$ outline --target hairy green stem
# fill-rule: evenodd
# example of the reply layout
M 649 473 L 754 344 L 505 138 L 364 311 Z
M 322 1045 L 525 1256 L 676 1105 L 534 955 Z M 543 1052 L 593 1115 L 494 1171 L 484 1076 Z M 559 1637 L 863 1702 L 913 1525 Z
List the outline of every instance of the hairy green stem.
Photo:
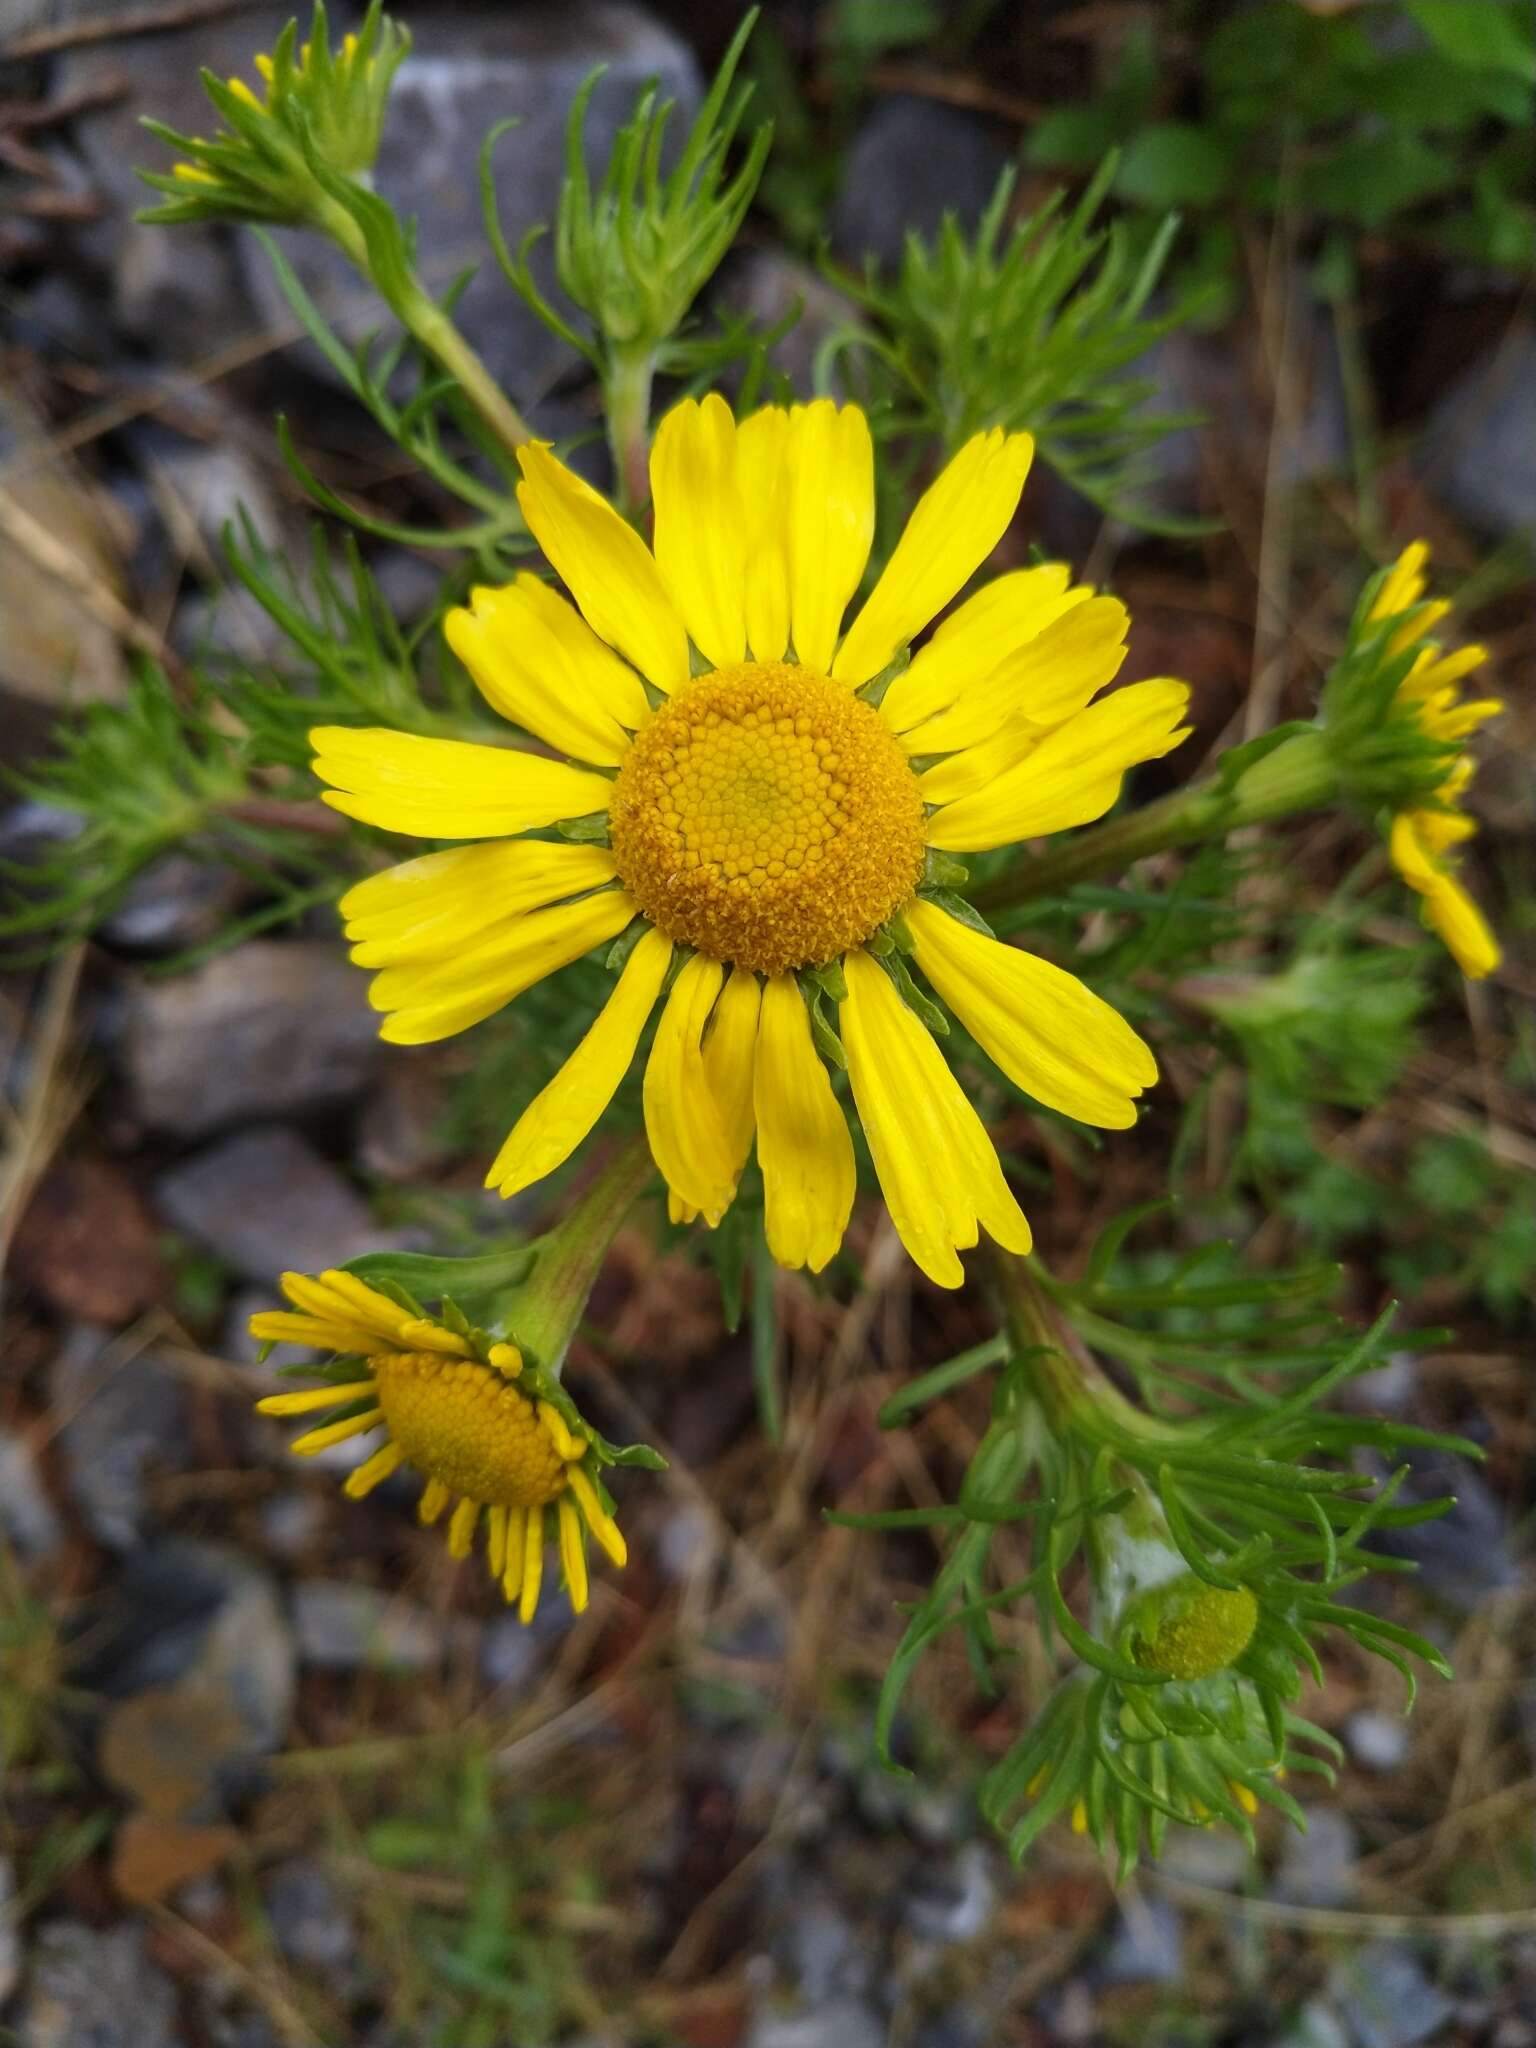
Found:
M 610 443 L 624 511 L 634 513 L 649 496 L 650 405 L 655 366 L 655 352 L 648 343 L 615 346 L 604 386 Z
M 316 222 L 383 297 L 402 324 L 453 379 L 508 454 L 515 458 L 518 449 L 534 439 L 531 428 L 500 388 L 486 366 L 452 320 L 411 271 L 402 287 L 379 277 L 371 265 L 365 236 L 343 206 L 329 199 L 317 213 Z
M 1325 804 L 1339 796 L 1341 784 L 1326 734 L 1315 728 L 1295 735 L 1255 761 L 1229 788 L 1220 776 L 1210 777 L 1079 834 L 1040 856 L 1017 862 L 1010 870 L 972 892 L 969 899 L 981 911 L 1000 910 L 1058 894 L 1077 882 L 1118 872 L 1149 855 L 1222 837 L 1233 830 Z
M 516 1341 L 546 1369 L 557 1376 L 616 1232 L 655 1172 L 648 1142 L 642 1132 L 627 1140 L 561 1222 L 538 1242 L 532 1274 L 501 1304 L 502 1316 Z

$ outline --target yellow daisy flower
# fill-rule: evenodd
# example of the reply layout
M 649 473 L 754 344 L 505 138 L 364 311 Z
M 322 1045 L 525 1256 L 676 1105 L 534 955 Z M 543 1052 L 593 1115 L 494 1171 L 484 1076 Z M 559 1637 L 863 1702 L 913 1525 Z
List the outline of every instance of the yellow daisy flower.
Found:
M 1476 824 L 1461 808 L 1461 799 L 1475 771 L 1469 756 L 1456 754 L 1430 801 L 1394 815 L 1389 840 L 1390 858 L 1405 882 L 1422 897 L 1425 923 L 1438 934 L 1467 978 L 1482 979 L 1500 965 L 1500 947 L 1481 910 L 1459 879 L 1451 850 L 1475 834 Z M 1504 707 L 1498 699 L 1461 700 L 1460 681 L 1486 660 L 1486 648 L 1474 644 L 1448 653 L 1426 636 L 1452 609 L 1446 600 L 1425 601 L 1429 549 L 1423 541 L 1408 545 L 1385 577 L 1368 615 L 1369 624 L 1400 618 L 1402 623 L 1387 645 L 1391 656 L 1419 646 L 1414 663 L 1393 706 L 1432 740 L 1457 747 Z
M 456 1559 L 469 1555 L 483 1517 L 490 1570 L 526 1623 L 537 1609 L 551 1519 L 571 1604 L 580 1613 L 588 1602 L 587 1533 L 619 1567 L 626 1563 L 626 1546 L 600 1487 L 597 1440 L 556 1384 L 525 1361 L 515 1346 L 462 1333 L 410 1311 L 353 1275 L 332 1269 L 315 1276 L 285 1273 L 281 1286 L 293 1309 L 257 1313 L 250 1332 L 263 1342 L 303 1344 L 364 1360 L 367 1371 L 351 1381 L 266 1397 L 256 1407 L 269 1416 L 298 1416 L 338 1408 L 349 1412 L 298 1437 L 290 1448 L 304 1456 L 382 1427 L 387 1439 L 344 1482 L 346 1495 L 359 1500 L 405 1463 L 426 1476 L 418 1515 L 432 1525 L 451 1507 L 447 1546 Z
M 844 633 L 842 620 L 866 567 L 875 523 L 874 450 L 863 412 L 830 402 L 761 410 L 739 424 L 718 396 L 681 403 L 660 423 L 651 458 L 654 548 L 542 444 L 520 450 L 522 513 L 576 605 L 527 572 L 448 615 L 446 637 L 493 708 L 565 758 L 373 729 L 321 728 L 312 737 L 329 804 L 366 824 L 419 836 L 483 842 L 427 854 L 358 884 L 341 902 L 347 933 L 393 1042 L 436 1041 L 484 1019 L 540 979 L 640 923 L 611 996 L 567 1064 L 518 1121 L 487 1178 L 507 1196 L 556 1169 L 592 1130 L 632 1061 L 653 1008 L 662 1003 L 643 1082 L 645 1125 L 677 1214 L 719 1222 L 756 1139 L 770 1249 L 781 1263 L 821 1269 L 839 1247 L 855 1194 L 853 1143 L 820 1049 L 844 1048 L 851 1091 L 894 1223 L 917 1264 L 950 1287 L 982 1226 L 1008 1249 L 1026 1251 L 1031 1235 L 983 1126 L 905 990 L 910 961 L 1010 1079 L 1045 1105 L 1098 1126 L 1127 1127 L 1157 1068 L 1141 1038 L 1075 977 L 966 923 L 929 884 L 930 857 L 1000 847 L 1099 818 L 1115 801 L 1127 768 L 1166 753 L 1185 736 L 1186 685 L 1154 679 L 1100 697 L 1123 662 L 1126 610 L 1053 564 L 1003 574 L 950 614 L 907 665 L 906 649 L 984 563 L 1012 520 L 1034 447 L 1029 436 L 986 432 L 966 443 L 920 500 L 884 572 Z M 813 1013 L 798 976 L 817 972 L 833 1013 Z M 580 818 L 583 844 L 535 836 Z

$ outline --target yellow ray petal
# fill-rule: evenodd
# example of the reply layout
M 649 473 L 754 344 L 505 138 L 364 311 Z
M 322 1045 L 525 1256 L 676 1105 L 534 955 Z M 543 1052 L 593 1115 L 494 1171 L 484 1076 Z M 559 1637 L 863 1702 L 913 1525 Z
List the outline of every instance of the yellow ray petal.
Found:
M 317 777 L 332 786 L 322 793 L 327 805 L 366 824 L 414 836 L 471 839 L 507 836 L 607 809 L 612 784 L 602 776 L 522 751 L 371 728 L 317 727 L 308 735 L 316 751 L 312 766 Z
M 1002 663 L 1028 644 L 1055 618 L 1093 595 L 1089 586 L 1071 586 L 1071 570 L 1063 563 L 1046 563 L 993 578 L 947 617 L 904 672 L 892 680 L 881 702 L 881 714 L 900 733 L 950 707 L 975 681 L 989 677 Z
M 975 1245 L 980 1224 L 1009 1251 L 1027 1252 L 1031 1239 L 1028 1225 L 1005 1182 L 992 1143 L 929 1032 L 904 1003 L 885 972 L 868 956 L 857 952 L 843 962 L 849 992 L 838 1013 L 854 1097 L 891 1217 L 911 1257 L 938 1285 L 957 1287 L 965 1276 L 956 1251 Z
M 558 1536 L 565 1582 L 573 1611 L 578 1614 L 583 1613 L 588 1605 L 589 1585 L 583 1527 L 577 1509 L 567 1494 L 561 1494 L 557 1504 Z
M 385 1415 L 382 1407 L 375 1407 L 358 1415 L 325 1425 L 310 1431 L 293 1440 L 289 1446 L 290 1451 L 299 1456 L 312 1456 L 325 1449 L 375 1428 Z
M 1384 619 L 1403 612 L 1419 601 L 1426 586 L 1425 572 L 1429 556 L 1428 544 L 1417 539 L 1406 546 L 1390 570 L 1373 603 L 1369 616 L 1372 621 Z
M 916 944 L 916 961 L 936 992 L 1011 1080 L 1042 1103 L 1086 1123 L 1122 1129 L 1136 1122 L 1135 1096 L 1155 1081 L 1158 1072 L 1150 1050 L 1119 1014 L 1074 976 L 1052 964 L 967 927 L 936 906 L 917 899 L 903 912 Z
M 1012 520 L 1034 450 L 1032 436 L 993 429 L 968 440 L 921 497 L 883 573 L 849 631 L 834 663 L 833 674 L 851 685 L 861 684 L 879 672 L 958 592 L 991 553 Z
M 716 668 L 741 662 L 745 649 L 746 524 L 738 478 L 736 423 L 725 400 L 713 392 L 701 402 L 686 399 L 663 417 L 651 448 L 650 469 L 655 521 L 654 553 L 663 581 L 693 641 Z
M 820 398 L 807 406 L 792 408 L 789 416 L 786 509 L 791 636 L 800 663 L 824 673 L 829 670 L 844 612 L 863 575 L 874 533 L 874 452 L 867 422 L 860 408 Z
M 363 1499 L 405 1462 L 406 1453 L 399 1444 L 389 1441 L 351 1472 L 344 1483 L 343 1492 L 351 1499 Z
M 542 1580 L 544 1561 L 544 1512 L 541 1505 L 533 1505 L 527 1509 L 524 1536 L 523 1566 L 519 1600 L 519 1618 L 525 1625 L 531 1622 L 537 1609 Z
M 541 444 L 529 444 L 517 451 L 523 479 L 516 496 L 530 529 L 597 635 L 625 656 L 659 688 L 670 692 L 689 677 L 686 635 L 649 550 L 634 531 L 604 499 Z
M 419 1520 L 423 1526 L 433 1526 L 441 1517 L 452 1497 L 450 1490 L 445 1483 L 436 1477 L 428 1478 L 419 1499 L 417 1511 Z
M 347 892 L 340 904 L 353 961 L 361 967 L 375 968 L 440 957 L 463 950 L 525 913 L 605 885 L 617 873 L 611 852 L 602 846 L 518 839 L 469 844 L 422 856 L 374 875 Z
M 1448 948 L 1463 974 L 1470 979 L 1484 979 L 1498 968 L 1502 955 L 1499 943 L 1474 899 L 1436 852 L 1434 842 L 1452 843 L 1456 834 L 1446 835 L 1435 830 L 1443 813 L 1399 813 L 1393 820 L 1389 845 L 1391 859 L 1405 882 L 1422 897 L 1424 920 Z
M 1181 722 L 1188 704 L 1188 685 L 1166 678 L 1132 684 L 1095 703 L 1049 733 L 1017 764 L 980 782 L 951 802 L 948 793 L 975 780 L 977 761 L 995 741 L 949 758 L 918 778 L 926 800 L 945 804 L 928 822 L 929 844 L 949 851 L 981 850 L 1092 821 L 1115 803 L 1125 772 L 1137 763 L 1167 754 L 1189 734 Z
M 330 1385 L 264 1397 L 255 1404 L 258 1412 L 274 1416 L 291 1416 L 318 1411 L 328 1407 L 335 1407 L 377 1392 L 377 1383 L 371 1379 L 340 1385 Z
M 703 1068 L 701 1042 L 703 1031 L 721 986 L 722 972 L 719 962 L 697 953 L 684 965 L 670 993 L 655 1034 L 643 1084 L 644 1118 L 653 1156 L 669 1186 L 714 1225 L 732 1201 L 736 1181 L 726 1134 Z
M 788 647 L 790 627 L 788 513 L 790 416 L 786 408 L 767 407 L 751 415 L 737 429 L 738 479 L 748 538 L 745 563 L 745 621 L 747 642 L 755 660 L 780 660 Z
M 485 1184 L 508 1197 L 554 1171 L 576 1150 L 601 1116 L 628 1069 L 672 958 L 671 942 L 653 928 L 642 937 L 630 955 L 610 997 L 574 1052 L 519 1118 L 488 1172 Z
M 613 1563 L 621 1569 L 627 1562 L 627 1546 L 614 1518 L 602 1504 L 593 1481 L 583 1468 L 574 1465 L 567 1475 L 567 1482 L 596 1541 Z
M 773 1257 L 782 1265 L 821 1271 L 838 1249 L 850 1215 L 856 1187 L 855 1158 L 846 1119 L 813 1042 L 806 1006 L 793 976 L 771 978 L 764 991 L 757 1039 L 754 1090 L 758 1153 L 764 1184 L 766 1236 Z
M 510 585 L 472 590 L 469 607 L 450 610 L 444 622 L 445 637 L 493 710 L 577 761 L 617 767 L 628 748 L 630 732 L 647 718 L 648 706 L 640 680 L 600 639 L 568 603 L 531 573 L 524 572 Z M 629 729 L 609 707 L 611 699 L 623 703 Z
M 480 1503 L 470 1499 L 460 1499 L 450 1518 L 448 1533 L 448 1550 L 453 1558 L 461 1560 L 470 1554 L 481 1509 Z
M 963 690 L 951 707 L 902 734 L 902 743 L 913 755 L 940 753 L 970 747 L 993 736 L 1012 720 L 1025 720 L 1035 729 L 1058 725 L 1081 710 L 1099 690 L 1112 681 L 1125 660 L 1129 616 L 1119 600 L 1099 596 L 1073 606 L 976 684 Z
M 518 1598 L 522 1582 L 526 1544 L 526 1511 L 520 1507 L 509 1509 L 508 1518 L 505 1567 L 502 1577 L 503 1598 L 510 1604 Z
M 733 969 L 719 997 L 703 1048 L 703 1072 L 719 1114 L 734 1172 L 738 1176 L 745 1165 L 752 1146 L 754 1123 L 753 1096 L 754 1057 L 758 1031 L 761 990 L 756 975 L 740 967 Z
M 381 1036 L 393 1043 L 426 1043 L 450 1036 L 493 1013 L 533 984 L 620 933 L 635 915 L 636 904 L 621 890 L 607 890 L 572 903 L 530 913 L 491 942 L 447 962 L 432 962 L 390 969 L 374 978 L 369 999 L 375 1008 L 393 1013 L 381 1028 Z
M 251 1317 L 250 1334 L 262 1342 L 298 1344 L 329 1350 L 342 1354 L 356 1353 L 365 1357 L 386 1347 L 379 1341 L 377 1333 L 356 1325 L 342 1325 L 331 1319 L 274 1311 L 261 1311 Z
M 487 1564 L 492 1578 L 501 1579 L 505 1571 L 507 1538 L 507 1510 L 505 1506 L 493 1504 L 488 1508 L 487 1551 Z

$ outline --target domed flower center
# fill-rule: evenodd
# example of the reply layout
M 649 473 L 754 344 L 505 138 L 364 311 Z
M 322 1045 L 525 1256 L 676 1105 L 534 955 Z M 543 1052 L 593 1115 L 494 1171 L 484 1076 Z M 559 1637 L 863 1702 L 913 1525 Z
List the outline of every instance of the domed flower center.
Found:
M 498 1371 L 474 1361 L 431 1353 L 384 1354 L 369 1360 L 389 1433 L 413 1466 L 469 1500 L 493 1506 L 529 1507 L 553 1500 L 567 1486 L 567 1469 L 533 1402 Z
M 1189 1680 L 1207 1676 L 1234 1663 L 1246 1649 L 1257 1625 L 1258 1607 L 1254 1594 L 1247 1587 L 1221 1588 L 1202 1583 L 1190 1575 L 1145 1596 L 1127 1614 L 1131 1654 L 1142 1668 L 1164 1672 L 1176 1679 Z
M 742 663 L 701 676 L 678 691 L 637 735 L 616 778 L 610 809 L 610 840 L 621 879 L 652 922 L 671 938 L 715 958 L 768 974 L 824 964 L 866 939 L 917 887 L 925 852 L 924 805 L 906 756 L 877 711 L 823 675 L 792 663 Z

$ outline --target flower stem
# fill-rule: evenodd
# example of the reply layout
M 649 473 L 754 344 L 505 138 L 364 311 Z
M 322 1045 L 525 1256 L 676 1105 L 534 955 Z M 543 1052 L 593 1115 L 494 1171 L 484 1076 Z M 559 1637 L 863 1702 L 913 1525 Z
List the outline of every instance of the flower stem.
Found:
M 537 1243 L 532 1274 L 503 1302 L 501 1318 L 520 1347 L 529 1352 L 543 1368 L 558 1377 L 570 1342 L 579 1324 L 602 1265 L 618 1229 L 652 1177 L 655 1167 L 643 1132 L 626 1141 L 567 1215 Z
M 650 437 L 650 404 L 655 365 L 654 350 L 647 344 L 614 347 L 605 393 L 610 444 L 617 474 L 622 508 L 632 514 L 649 495 L 648 469 Z
M 1117 873 L 1148 855 L 1222 837 L 1233 830 L 1322 805 L 1337 798 L 1342 785 L 1326 734 L 1318 727 L 1295 734 L 1259 758 L 1229 786 L 1223 776 L 1212 776 L 1081 833 L 1046 853 L 1016 863 L 1010 870 L 972 892 L 969 900 L 984 911 L 1011 907 L 1058 894 L 1074 884 L 1094 876 Z
M 330 199 L 316 211 L 315 222 L 380 294 L 403 325 L 452 378 L 506 452 L 515 459 L 517 450 L 533 439 L 532 430 L 447 313 L 435 301 L 411 268 L 399 276 L 383 276 L 371 260 L 366 236 L 345 207 Z

